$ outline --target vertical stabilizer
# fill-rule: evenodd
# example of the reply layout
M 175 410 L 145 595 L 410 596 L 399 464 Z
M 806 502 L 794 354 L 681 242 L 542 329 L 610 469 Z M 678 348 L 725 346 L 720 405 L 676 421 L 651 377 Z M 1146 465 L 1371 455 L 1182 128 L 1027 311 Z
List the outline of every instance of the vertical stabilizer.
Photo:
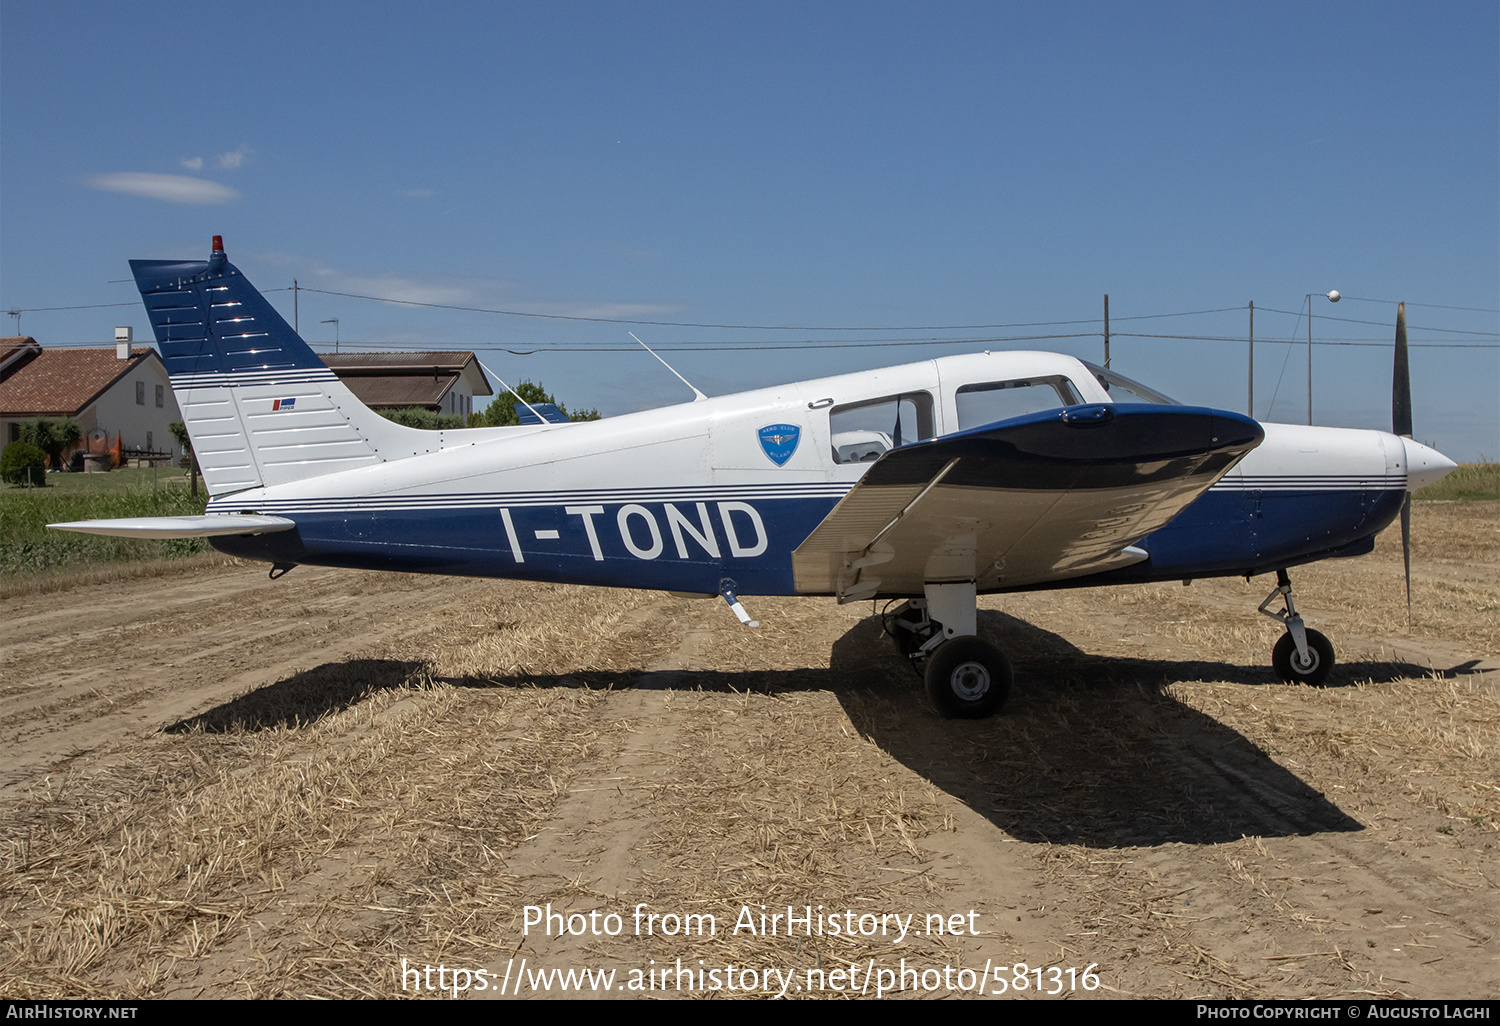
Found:
M 199 464 L 211 495 L 284 483 L 440 449 L 443 433 L 420 431 L 395 424 L 365 407 L 242 274 L 228 261 L 217 235 L 208 261 L 130 261 Z

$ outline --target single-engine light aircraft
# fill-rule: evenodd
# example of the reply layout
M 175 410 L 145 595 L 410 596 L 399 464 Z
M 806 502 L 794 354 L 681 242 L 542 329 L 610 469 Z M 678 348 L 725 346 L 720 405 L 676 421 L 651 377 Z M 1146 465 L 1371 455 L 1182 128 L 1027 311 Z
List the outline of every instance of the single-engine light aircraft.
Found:
M 128 537 L 207 537 L 223 552 L 271 563 L 273 578 L 301 564 L 644 588 L 720 596 L 751 626 L 742 595 L 832 595 L 842 602 L 890 598 L 885 626 L 923 675 L 932 701 L 945 716 L 987 716 L 1005 704 L 1013 677 L 1006 655 L 975 635 L 977 594 L 1276 572 L 1278 582 L 1259 609 L 1286 625 L 1271 660 L 1283 680 L 1320 683 L 1335 661 L 1331 643 L 1296 614 L 1287 568 L 1321 559 L 1367 553 L 1414 489 L 1445 474 L 1455 464 L 1410 437 L 1409 397 L 1401 433 L 1265 424 L 1232 412 L 1181 405 L 1133 381 L 1067 355 L 1017 351 L 964 355 L 756 390 L 590 422 L 567 423 L 545 410 L 520 426 L 434 431 L 401 427 L 366 408 L 235 267 L 216 236 L 209 260 L 130 262 L 211 497 L 204 516 L 87 521 L 52 527 Z M 1405 354 L 1398 336 L 1398 382 Z

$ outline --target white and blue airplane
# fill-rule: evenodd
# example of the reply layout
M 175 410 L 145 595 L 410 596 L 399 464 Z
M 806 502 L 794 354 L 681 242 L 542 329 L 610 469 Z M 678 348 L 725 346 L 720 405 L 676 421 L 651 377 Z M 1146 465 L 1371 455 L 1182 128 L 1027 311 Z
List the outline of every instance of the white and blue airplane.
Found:
M 964 355 L 762 389 L 590 422 L 568 423 L 530 409 L 522 426 L 433 431 L 398 426 L 364 406 L 226 257 L 218 236 L 208 260 L 130 262 L 211 497 L 204 516 L 83 521 L 53 528 L 130 537 L 208 537 L 219 550 L 272 564 L 273 578 L 300 564 L 632 587 L 721 596 L 751 626 L 741 595 L 832 595 L 842 602 L 885 598 L 900 602 L 884 619 L 902 652 L 923 670 L 929 696 L 945 716 L 987 716 L 1005 704 L 1013 674 L 1004 653 L 976 636 L 976 597 L 982 593 L 1274 573 L 1278 583 L 1259 609 L 1287 627 L 1271 658 L 1281 679 L 1320 684 L 1335 661 L 1332 645 L 1296 613 L 1287 569 L 1324 558 L 1364 554 L 1417 488 L 1446 474 L 1455 464 L 1410 437 L 1409 397 L 1392 433 L 1259 423 L 1237 413 L 1181 405 L 1133 381 L 1069 356 L 1031 351 Z M 1404 368 L 1404 332 L 1398 332 L 1398 381 Z

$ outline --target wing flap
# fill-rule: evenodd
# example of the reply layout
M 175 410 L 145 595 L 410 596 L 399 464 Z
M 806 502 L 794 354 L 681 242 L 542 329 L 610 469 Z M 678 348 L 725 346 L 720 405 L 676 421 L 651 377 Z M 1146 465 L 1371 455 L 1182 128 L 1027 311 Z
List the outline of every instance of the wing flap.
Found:
M 793 554 L 796 589 L 804 593 L 835 593 L 845 602 L 882 595 L 921 595 L 925 583 L 974 581 L 979 592 L 1027 586 L 1100 572 L 1148 558 L 1134 543 L 1165 524 L 1215 482 L 1264 437 L 1258 423 L 1232 413 L 1188 407 L 1096 405 L 1032 415 L 889 450 Z
M 93 520 L 48 524 L 53 529 L 106 536 L 141 539 L 163 539 L 241 535 L 254 535 L 288 530 L 297 526 L 293 520 L 273 516 L 250 514 L 213 514 L 199 516 L 127 518 Z

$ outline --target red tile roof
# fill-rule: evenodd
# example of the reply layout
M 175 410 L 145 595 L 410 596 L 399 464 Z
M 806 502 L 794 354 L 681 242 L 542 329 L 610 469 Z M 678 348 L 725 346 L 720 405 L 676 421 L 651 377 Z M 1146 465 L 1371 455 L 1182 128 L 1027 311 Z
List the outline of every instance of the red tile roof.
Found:
M 364 352 L 322 353 L 318 354 L 325 364 L 337 374 L 361 372 L 386 375 L 431 373 L 435 369 L 449 373 L 457 373 L 476 359 L 471 351 L 420 351 L 416 352 Z
M 147 359 L 160 359 L 150 347 L 134 347 L 129 361 L 117 360 L 114 346 L 105 348 L 75 349 L 40 348 L 28 359 L 24 357 L 0 371 L 0 417 L 74 417 L 81 413 L 123 375 Z M 23 339 L 0 338 L 0 352 L 8 352 Z
M 439 376 L 429 374 L 388 376 L 361 374 L 346 375 L 340 371 L 336 371 L 345 385 L 367 406 L 374 408 L 394 408 L 418 406 L 435 408 L 440 406 L 450 389 L 459 379 L 456 374 L 443 374 Z
M 426 407 L 437 410 L 465 369 L 477 360 L 471 351 L 419 351 L 415 352 L 370 352 L 320 353 L 320 358 L 365 405 L 376 408 Z

